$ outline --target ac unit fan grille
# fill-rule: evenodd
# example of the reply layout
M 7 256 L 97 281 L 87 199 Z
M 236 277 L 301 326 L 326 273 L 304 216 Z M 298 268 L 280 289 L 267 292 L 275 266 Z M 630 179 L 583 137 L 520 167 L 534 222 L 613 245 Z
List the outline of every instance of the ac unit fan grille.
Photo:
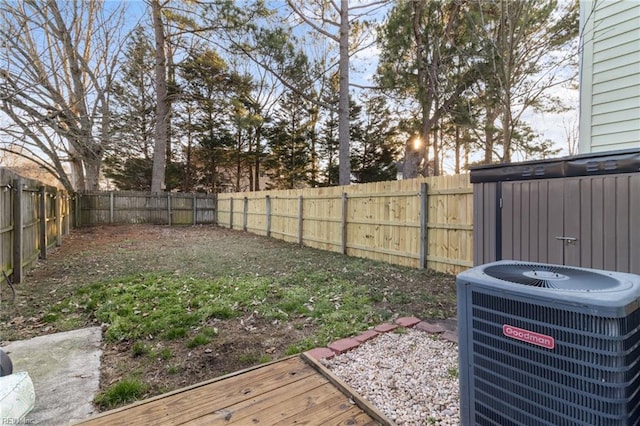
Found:
M 516 263 L 512 264 L 502 264 L 489 266 L 484 269 L 484 273 L 492 277 L 503 281 L 530 286 L 564 290 L 585 291 L 602 291 L 611 290 L 620 286 L 620 281 L 606 275 L 586 270 L 553 265 L 529 264 Z
M 474 423 L 478 425 L 529 425 L 550 424 L 583 425 L 587 424 L 632 425 L 640 424 L 640 380 L 640 349 L 638 327 L 640 320 L 640 309 L 623 318 L 611 318 L 578 312 L 570 312 L 550 306 L 543 306 L 479 291 L 471 291 L 473 321 L 470 325 L 473 353 Z M 505 336 L 501 331 L 504 323 L 554 337 L 556 344 L 554 351 Z

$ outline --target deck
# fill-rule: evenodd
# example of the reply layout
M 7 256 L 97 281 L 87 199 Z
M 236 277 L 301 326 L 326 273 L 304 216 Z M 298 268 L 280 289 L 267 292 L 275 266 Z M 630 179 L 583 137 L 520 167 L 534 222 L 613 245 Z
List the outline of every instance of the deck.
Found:
M 86 426 L 140 424 L 167 425 L 245 425 L 250 424 L 271 425 L 275 424 L 336 425 L 382 425 L 391 423 L 382 413 L 362 399 L 350 388 L 314 359 L 303 354 L 235 373 L 181 389 L 127 406 L 100 414 L 79 424 Z

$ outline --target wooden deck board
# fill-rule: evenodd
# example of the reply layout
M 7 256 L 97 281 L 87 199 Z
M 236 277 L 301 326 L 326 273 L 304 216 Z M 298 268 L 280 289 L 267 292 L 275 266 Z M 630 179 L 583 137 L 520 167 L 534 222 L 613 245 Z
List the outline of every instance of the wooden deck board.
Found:
M 286 406 L 283 402 L 313 391 L 317 388 L 326 384 L 327 380 L 316 374 L 298 382 L 292 383 L 282 387 L 236 404 L 228 406 L 223 409 L 224 415 L 219 416 L 223 421 L 223 423 L 218 423 L 211 417 L 212 424 L 237 424 L 245 422 L 249 419 L 262 416 L 267 412 L 277 412 L 284 413 Z
M 371 425 L 388 423 L 375 412 L 369 412 L 366 404 L 355 405 L 350 399 L 351 394 L 325 377 L 322 372 L 300 357 L 291 357 L 282 360 L 236 373 L 172 392 L 98 415 L 79 424 L 86 426 L 118 425 L 131 424 L 176 425 L 186 424 L 191 425 L 298 424 L 317 425 L 328 424 Z

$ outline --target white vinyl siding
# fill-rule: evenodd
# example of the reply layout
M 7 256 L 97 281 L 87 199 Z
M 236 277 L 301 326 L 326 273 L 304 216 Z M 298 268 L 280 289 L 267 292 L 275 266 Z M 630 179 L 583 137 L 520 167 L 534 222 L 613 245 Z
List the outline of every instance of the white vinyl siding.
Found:
M 640 147 L 640 1 L 632 0 L 581 0 L 581 28 L 584 28 L 583 36 L 583 52 L 581 60 L 580 152 L 585 153 Z

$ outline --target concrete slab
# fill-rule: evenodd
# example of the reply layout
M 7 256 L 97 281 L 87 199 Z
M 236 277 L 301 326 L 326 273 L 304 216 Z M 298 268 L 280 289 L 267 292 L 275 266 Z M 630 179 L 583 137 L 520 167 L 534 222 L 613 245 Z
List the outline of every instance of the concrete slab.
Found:
M 36 397 L 34 409 L 28 414 L 25 423 L 47 425 L 64 425 L 87 418 L 95 412 L 92 401 L 99 388 L 101 345 L 101 327 L 88 328 L 38 337 L 27 340 L 11 342 L 2 347 L 3 351 L 7 352 L 12 360 L 14 372 L 26 370 L 33 381 Z

